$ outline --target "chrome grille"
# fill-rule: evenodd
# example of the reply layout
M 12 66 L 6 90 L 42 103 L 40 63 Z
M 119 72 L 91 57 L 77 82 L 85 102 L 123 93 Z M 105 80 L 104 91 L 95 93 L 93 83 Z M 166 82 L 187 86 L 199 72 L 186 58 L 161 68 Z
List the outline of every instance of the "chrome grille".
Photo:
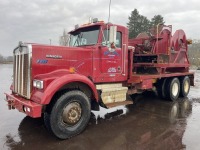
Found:
M 13 53 L 14 53 L 14 58 L 13 73 L 14 83 L 13 81 L 14 87 L 14 92 L 28 99 L 30 99 L 31 87 L 31 65 L 32 49 L 31 45 L 27 44 L 28 45 L 23 44 L 19 44 L 21 45 L 15 49 Z

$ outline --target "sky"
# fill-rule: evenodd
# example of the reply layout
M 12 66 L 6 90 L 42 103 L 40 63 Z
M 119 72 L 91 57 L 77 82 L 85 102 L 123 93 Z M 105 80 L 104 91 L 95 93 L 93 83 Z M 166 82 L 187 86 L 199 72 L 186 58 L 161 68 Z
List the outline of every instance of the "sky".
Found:
M 17 46 L 19 41 L 37 43 L 49 44 L 51 39 L 51 44 L 55 45 L 59 45 L 59 36 L 61 36 L 64 30 L 69 31 L 74 29 L 74 25 L 79 24 L 79 25 L 87 23 L 89 21 L 89 17 L 97 18 L 106 22 L 108 21 L 108 12 L 109 0 L 0 0 L 0 54 L 4 56 L 12 55 L 13 49 Z M 159 14 L 163 16 L 166 25 L 173 25 L 173 32 L 177 29 L 182 29 L 185 31 L 187 38 L 196 39 L 200 39 L 200 1 L 198 0 L 135 0 L 111 0 L 111 13 L 110 22 L 117 24 L 127 26 L 128 17 L 135 8 L 139 11 L 140 14 L 150 19 Z

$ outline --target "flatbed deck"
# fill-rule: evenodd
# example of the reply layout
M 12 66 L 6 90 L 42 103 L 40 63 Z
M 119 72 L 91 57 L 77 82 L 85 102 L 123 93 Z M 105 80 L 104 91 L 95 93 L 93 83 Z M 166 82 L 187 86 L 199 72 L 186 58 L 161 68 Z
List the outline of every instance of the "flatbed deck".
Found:
M 156 74 L 134 74 L 134 72 L 128 81 L 128 83 L 140 83 L 144 81 L 145 80 L 154 79 L 152 80 L 156 79 L 159 79 L 169 77 L 176 77 L 176 76 L 178 77 L 183 76 L 187 76 L 194 77 L 194 72 L 181 72 L 183 73 L 178 72 L 176 73 L 172 73 Z

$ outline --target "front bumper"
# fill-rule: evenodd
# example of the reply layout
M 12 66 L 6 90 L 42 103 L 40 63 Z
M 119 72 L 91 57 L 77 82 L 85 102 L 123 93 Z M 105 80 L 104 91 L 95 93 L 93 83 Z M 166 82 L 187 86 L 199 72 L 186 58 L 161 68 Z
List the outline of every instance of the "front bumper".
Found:
M 29 116 L 33 118 L 36 118 L 41 117 L 42 111 L 42 105 L 41 105 L 30 100 L 26 100 L 25 98 L 12 94 L 9 94 L 5 93 L 6 97 L 6 101 L 8 102 L 8 107 L 10 110 L 11 108 L 14 109 L 16 108 L 19 111 L 24 113 Z

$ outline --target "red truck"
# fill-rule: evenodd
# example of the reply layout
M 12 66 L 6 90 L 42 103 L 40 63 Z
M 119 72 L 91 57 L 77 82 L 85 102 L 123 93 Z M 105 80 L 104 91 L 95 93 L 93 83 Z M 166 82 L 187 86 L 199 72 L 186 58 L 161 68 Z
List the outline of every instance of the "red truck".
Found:
M 57 137 L 61 139 L 66 139 L 81 133 L 85 128 L 90 118 L 91 109 L 98 109 L 100 106 L 107 108 L 134 103 L 128 97 L 134 94 L 150 90 L 156 91 L 162 98 L 174 101 L 181 97 L 186 97 L 190 89 L 190 85 L 194 85 L 194 74 L 189 71 L 189 63 L 187 53 L 189 43 L 183 30 L 177 30 L 172 37 L 172 26 L 159 25 L 148 33 L 141 33 L 134 39 L 129 39 L 127 27 L 102 22 L 95 19 L 90 23 L 75 27 L 74 31 L 69 32 L 70 36 L 69 46 L 55 46 L 20 42 L 13 52 L 14 56 L 13 73 L 13 83 L 11 86 L 11 94 L 5 93 L 9 109 L 16 109 L 33 118 L 43 117 L 46 127 Z

